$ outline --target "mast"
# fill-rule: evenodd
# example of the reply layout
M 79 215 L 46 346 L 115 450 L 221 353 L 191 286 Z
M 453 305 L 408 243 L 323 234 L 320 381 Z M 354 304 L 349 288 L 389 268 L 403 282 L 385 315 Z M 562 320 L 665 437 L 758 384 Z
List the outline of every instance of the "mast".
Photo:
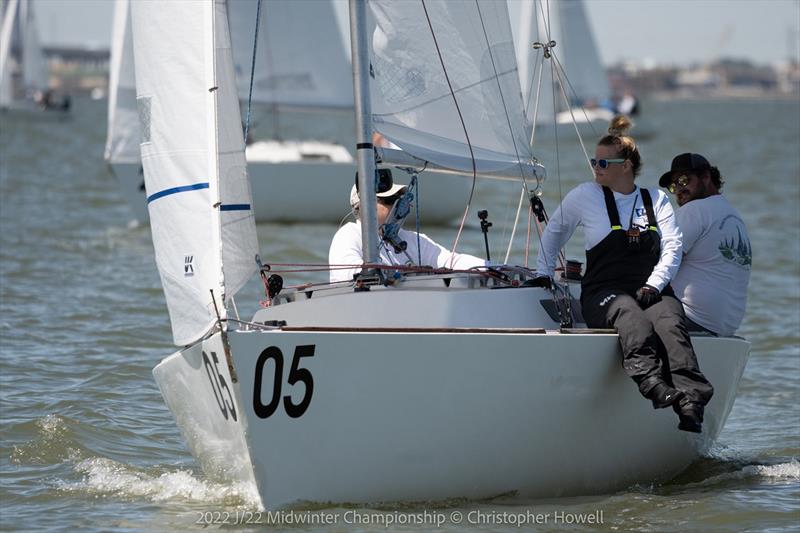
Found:
M 356 127 L 356 154 L 358 170 L 358 186 L 360 194 L 360 208 L 362 239 L 362 255 L 365 263 L 375 263 L 379 262 L 377 231 L 377 214 L 375 198 L 375 168 L 374 151 L 372 143 L 372 118 L 369 81 L 369 73 L 368 40 L 366 22 L 366 0 L 349 0 L 350 28 L 355 105 Z

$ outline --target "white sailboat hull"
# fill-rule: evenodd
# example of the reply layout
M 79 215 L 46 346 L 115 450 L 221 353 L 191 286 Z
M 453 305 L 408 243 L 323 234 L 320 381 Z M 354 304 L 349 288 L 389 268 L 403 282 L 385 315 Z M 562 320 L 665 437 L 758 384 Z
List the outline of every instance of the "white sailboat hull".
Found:
M 617 335 L 545 333 L 414 329 L 423 320 L 426 327 L 467 327 L 501 300 L 509 305 L 511 316 L 527 307 L 530 313 L 512 321 L 517 328 L 543 322 L 537 296 L 547 297 L 540 289 L 464 291 L 464 296 L 441 298 L 447 290 L 406 291 L 398 298 L 357 293 L 322 298 L 346 317 L 360 299 L 384 308 L 383 331 L 349 329 L 234 331 L 227 335 L 238 381 L 229 394 L 213 381 L 202 360 L 203 351 L 213 364 L 213 351 L 220 362 L 214 369 L 230 384 L 219 335 L 165 359 L 153 373 L 196 458 L 213 473 L 237 480 L 255 479 L 264 506 L 274 508 L 300 501 L 351 503 L 442 500 L 452 498 L 482 498 L 511 493 L 523 498 L 609 492 L 640 482 L 667 480 L 686 467 L 715 441 L 731 409 L 750 346 L 743 339 L 696 337 L 693 341 L 703 371 L 716 388 L 700 436 L 677 430 L 677 417 L 671 409 L 654 411 L 622 370 Z M 254 320 L 287 317 L 289 325 L 307 325 L 278 309 L 292 304 L 261 311 Z M 426 317 L 408 316 L 407 309 L 426 304 Z M 308 321 L 319 322 L 330 312 L 323 305 Z M 410 300 L 409 308 L 394 309 L 385 305 Z M 298 415 L 298 406 L 309 397 L 307 408 Z M 234 405 L 239 420 L 232 422 L 230 405 Z M 465 298 L 478 306 L 464 311 Z M 275 395 L 275 410 L 264 413 Z M 283 368 L 276 380 L 276 365 Z
M 248 164 L 256 221 L 261 222 L 337 223 L 349 212 L 348 195 L 353 184 L 356 168 L 354 163 L 342 163 L 303 161 L 275 163 L 250 160 Z M 427 172 L 420 180 L 420 208 L 425 223 L 446 223 L 461 215 L 467 204 L 472 179 L 462 176 Z M 131 207 L 137 220 L 144 222 L 149 220 L 146 202 L 146 192 L 140 188 L 143 182 L 139 163 L 112 163 L 111 167 L 120 184 L 122 193 Z M 395 171 L 395 179 L 399 182 L 408 182 L 402 172 Z

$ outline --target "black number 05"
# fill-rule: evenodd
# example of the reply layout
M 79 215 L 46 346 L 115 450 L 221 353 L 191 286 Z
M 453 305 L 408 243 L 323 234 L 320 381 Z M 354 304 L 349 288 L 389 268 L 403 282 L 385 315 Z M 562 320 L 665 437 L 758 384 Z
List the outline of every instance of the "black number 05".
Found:
M 280 404 L 283 373 L 283 355 L 280 349 L 274 345 L 263 350 L 256 363 L 253 396 L 253 405 L 256 415 L 261 418 L 267 418 L 274 414 Z M 292 403 L 291 394 L 283 397 L 284 408 L 289 417 L 297 418 L 303 415 L 309 407 L 312 398 L 314 385 L 312 373 L 307 369 L 299 367 L 301 357 L 314 357 L 315 345 L 302 345 L 296 346 L 287 382 L 290 386 L 294 386 L 297 382 L 302 382 L 305 386 L 305 394 L 299 404 Z M 262 401 L 262 382 L 264 366 L 269 358 L 275 362 L 275 370 L 272 391 L 272 397 L 266 406 Z

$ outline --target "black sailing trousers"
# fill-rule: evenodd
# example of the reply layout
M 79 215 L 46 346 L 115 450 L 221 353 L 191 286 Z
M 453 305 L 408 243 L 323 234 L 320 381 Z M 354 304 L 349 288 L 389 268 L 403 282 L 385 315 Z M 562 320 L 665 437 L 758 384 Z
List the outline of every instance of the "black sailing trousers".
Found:
M 657 380 L 661 380 L 684 392 L 690 401 L 706 405 L 713 395 L 713 388 L 700 370 L 685 324 L 685 318 L 682 305 L 667 288 L 660 301 L 646 309 L 642 309 L 633 294 L 620 289 L 604 288 L 595 291 L 583 299 L 582 310 L 588 326 L 592 328 L 614 328 L 618 331 L 623 357 L 622 365 L 628 375 L 638 384 L 641 394 L 646 395 Z

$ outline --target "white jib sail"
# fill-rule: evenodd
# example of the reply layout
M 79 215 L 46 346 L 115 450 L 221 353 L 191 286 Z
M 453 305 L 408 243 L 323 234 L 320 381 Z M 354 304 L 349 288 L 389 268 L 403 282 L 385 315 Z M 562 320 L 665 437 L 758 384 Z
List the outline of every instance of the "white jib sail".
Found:
M 0 24 L 0 107 L 10 107 L 13 97 L 13 93 L 11 65 L 11 41 L 18 8 L 18 0 L 11 0 L 8 2 L 3 2 L 2 19 L 2 24 Z
M 139 119 L 136 104 L 136 86 L 129 0 L 115 0 L 113 21 L 109 81 L 107 140 L 105 150 L 105 160 L 111 163 L 134 163 L 140 160 L 140 148 Z
M 22 0 L 20 13 L 22 40 L 22 60 L 23 82 L 26 90 L 46 89 L 48 85 L 47 63 L 41 46 L 33 8 L 32 0 Z
M 531 177 L 524 165 L 533 157 L 529 146 L 529 127 L 525 118 L 515 53 L 506 3 L 489 0 L 454 2 L 439 0 L 394 2 L 386 0 L 370 1 L 371 26 L 371 90 L 374 128 L 410 154 L 448 168 L 471 173 L 473 154 L 479 171 L 489 173 L 516 167 Z M 451 93 L 451 87 L 458 104 L 458 109 Z
M 214 295 L 219 312 L 225 317 L 225 303 L 241 288 L 254 271 L 257 241 L 232 60 L 226 11 L 224 0 L 164 0 L 152 1 L 136 0 L 131 7 L 137 90 L 142 140 L 141 153 L 148 195 L 148 205 L 156 258 L 169 310 L 175 345 L 187 345 L 203 337 L 216 322 Z
M 353 108 L 352 73 L 331 0 L 271 0 L 262 3 L 257 52 L 257 61 L 253 86 L 253 101 L 284 106 L 311 108 Z M 239 97 L 245 101 L 248 97 L 258 0 L 236 0 L 228 4 L 236 75 L 239 85 Z

